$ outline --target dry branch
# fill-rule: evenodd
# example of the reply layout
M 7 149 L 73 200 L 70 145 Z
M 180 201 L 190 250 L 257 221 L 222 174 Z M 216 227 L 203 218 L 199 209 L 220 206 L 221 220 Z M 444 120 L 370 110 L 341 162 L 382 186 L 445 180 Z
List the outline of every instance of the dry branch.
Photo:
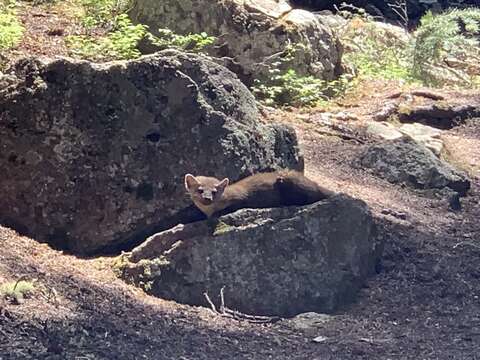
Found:
M 210 310 L 215 314 L 224 317 L 234 319 L 238 321 L 246 321 L 250 323 L 261 324 L 269 324 L 274 323 L 280 320 L 280 317 L 275 317 L 254 315 L 250 315 L 234 310 L 232 310 L 225 306 L 224 287 L 222 287 L 220 291 L 220 300 L 221 298 L 220 310 L 217 310 L 215 305 L 209 297 L 207 292 L 203 292 L 206 300 L 210 306 Z

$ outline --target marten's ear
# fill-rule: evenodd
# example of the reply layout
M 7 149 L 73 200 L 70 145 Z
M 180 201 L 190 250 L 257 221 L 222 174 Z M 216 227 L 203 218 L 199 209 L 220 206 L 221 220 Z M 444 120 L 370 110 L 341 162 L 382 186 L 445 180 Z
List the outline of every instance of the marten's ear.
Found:
M 199 184 L 198 180 L 192 175 L 190 174 L 186 174 L 185 177 L 185 187 L 187 191 L 188 191 L 196 186 L 200 185 Z
M 216 184 L 217 191 L 224 191 L 224 190 L 229 184 L 229 180 L 228 178 L 224 178 L 220 183 Z

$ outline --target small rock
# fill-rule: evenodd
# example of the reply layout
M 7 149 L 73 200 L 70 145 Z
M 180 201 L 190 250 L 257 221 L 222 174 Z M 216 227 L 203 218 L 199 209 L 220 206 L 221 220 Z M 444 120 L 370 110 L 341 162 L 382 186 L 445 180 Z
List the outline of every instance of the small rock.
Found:
M 389 215 L 402 220 L 406 220 L 407 218 L 407 214 L 403 212 L 399 212 L 392 210 L 388 209 L 384 209 L 380 212 L 385 215 Z
M 360 118 L 356 115 L 345 111 L 341 111 L 341 112 L 334 114 L 333 114 L 332 118 L 336 119 L 334 120 L 345 121 L 358 121 L 359 119 Z
M 403 136 L 401 132 L 397 130 L 394 126 L 389 123 L 385 122 L 370 122 L 367 126 L 366 131 L 368 134 L 376 136 L 386 140 L 392 140 L 400 138 Z
M 311 340 L 314 342 L 319 343 L 326 342 L 324 341 L 328 340 L 328 338 L 323 336 L 318 336 L 313 339 Z
M 306 313 L 301 313 L 290 319 L 286 320 L 291 327 L 295 329 L 305 331 L 305 330 L 316 329 L 332 320 L 332 316 L 325 314 L 313 312 L 308 312 Z

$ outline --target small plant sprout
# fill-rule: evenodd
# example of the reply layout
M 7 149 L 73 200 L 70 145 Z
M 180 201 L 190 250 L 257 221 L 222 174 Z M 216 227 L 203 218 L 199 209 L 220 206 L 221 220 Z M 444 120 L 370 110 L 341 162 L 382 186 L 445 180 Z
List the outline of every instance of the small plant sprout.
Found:
M 34 283 L 20 279 L 19 281 L 5 283 L 0 285 L 0 296 L 10 299 L 14 301 L 19 304 L 23 302 L 24 298 L 30 294 L 34 289 Z

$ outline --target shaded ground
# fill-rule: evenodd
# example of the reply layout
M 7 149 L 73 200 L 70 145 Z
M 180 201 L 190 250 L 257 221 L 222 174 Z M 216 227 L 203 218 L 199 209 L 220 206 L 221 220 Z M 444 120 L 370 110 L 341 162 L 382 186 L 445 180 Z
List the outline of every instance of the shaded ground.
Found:
M 373 177 L 367 172 L 353 168 L 351 164 L 357 153 L 371 141 L 358 130 L 364 118 L 383 105 L 388 93 L 396 90 L 395 86 L 373 82 L 362 87 L 361 93 L 340 104 L 336 110 L 350 112 L 358 118 L 336 124 L 361 141 L 341 139 L 324 134 L 333 130 L 322 122 L 320 113 L 277 113 L 270 117 L 293 124 L 299 135 L 306 159 L 307 174 L 327 186 L 363 199 L 371 206 L 381 225 L 387 241 L 381 270 L 361 292 L 357 302 L 330 317 L 328 321 L 303 330 L 295 329 L 287 320 L 264 326 L 226 319 L 212 314 L 207 309 L 185 306 L 151 297 L 117 279 L 110 266 L 113 259 L 103 258 L 86 260 L 65 255 L 0 226 L 0 283 L 23 279 L 35 281 L 36 291 L 19 306 L 0 297 L 0 359 L 319 359 L 480 359 L 480 182 L 480 119 L 445 132 L 443 136 L 452 162 L 468 170 L 473 177 L 471 196 L 462 200 L 463 211 L 450 212 L 444 200 L 426 198 L 414 192 Z M 25 38 L 10 59 L 26 54 L 60 55 L 66 53 L 62 36 L 76 32 L 73 23 L 62 23 L 64 14 L 59 10 L 38 13 L 38 8 L 28 6 L 21 16 L 31 36 Z M 319 343 L 311 341 L 318 336 L 323 337 Z

